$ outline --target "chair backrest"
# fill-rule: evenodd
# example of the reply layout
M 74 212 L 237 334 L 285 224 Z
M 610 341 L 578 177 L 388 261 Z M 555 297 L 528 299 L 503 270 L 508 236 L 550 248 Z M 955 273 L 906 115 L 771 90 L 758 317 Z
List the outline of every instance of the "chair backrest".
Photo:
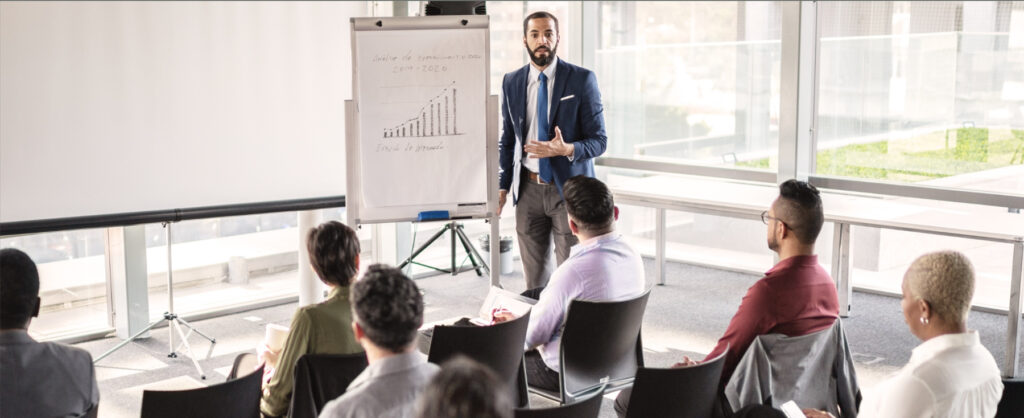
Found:
M 637 370 L 628 407 L 626 418 L 648 417 L 703 418 L 711 417 L 717 397 L 719 383 L 727 350 L 714 359 L 692 366 L 668 369 L 642 368 Z
M 1002 396 L 997 408 L 995 418 L 1004 418 L 1019 417 L 1024 409 L 1024 379 L 1003 379 L 1004 388 Z
M 202 388 L 176 391 L 165 391 L 143 390 L 141 417 L 148 418 L 178 417 L 183 418 L 214 417 L 229 416 L 243 418 L 259 418 L 260 414 L 259 406 L 261 395 L 261 382 L 263 374 L 263 366 L 247 375 L 234 380 Z
M 438 365 L 459 353 L 491 368 L 507 385 L 513 400 L 520 406 L 525 405 L 527 400 L 520 385 L 525 386 L 525 380 L 518 380 L 523 360 L 523 350 L 529 318 L 529 313 L 523 316 L 507 322 L 482 327 L 470 326 L 435 326 L 433 333 L 427 360 Z
M 298 418 L 316 418 L 327 403 L 344 394 L 351 382 L 367 367 L 368 362 L 364 352 L 352 354 L 307 354 L 300 357 L 296 364 L 294 374 L 295 378 L 289 412 L 289 417 Z
M 629 386 L 632 382 L 637 369 L 643 366 L 642 342 L 640 336 L 642 321 L 650 292 L 649 288 L 639 296 L 622 301 L 604 302 L 573 300 L 568 308 L 560 345 L 561 402 L 566 403 L 599 385 L 602 378 L 608 377 L 608 388 L 614 389 Z
M 83 418 L 97 418 L 98 416 L 98 404 L 96 404 L 91 407 L 83 416 Z
M 607 387 L 607 384 L 602 384 L 580 395 L 574 403 L 570 403 L 553 408 L 533 409 L 516 409 L 514 414 L 515 418 L 597 418 L 599 414 L 604 391 Z
M 802 407 L 821 409 L 840 417 L 839 409 L 843 411 L 843 416 L 856 416 L 858 390 L 855 372 L 841 320 L 837 319 L 831 327 L 807 335 L 791 337 L 780 334 L 770 334 L 757 336 L 739 361 L 724 390 L 730 409 L 734 411 L 749 405 L 769 404 L 775 408 L 791 399 Z

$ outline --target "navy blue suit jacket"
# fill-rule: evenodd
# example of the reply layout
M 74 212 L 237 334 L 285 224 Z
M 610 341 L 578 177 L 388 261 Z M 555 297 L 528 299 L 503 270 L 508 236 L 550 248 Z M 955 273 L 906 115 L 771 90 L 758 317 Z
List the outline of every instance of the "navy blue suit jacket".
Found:
M 560 192 L 565 180 L 578 175 L 594 177 L 594 168 L 592 159 L 604 153 L 607 145 L 601 98 L 596 78 L 593 72 L 558 59 L 549 111 L 550 127 L 547 137 L 554 138 L 554 128 L 559 127 L 564 141 L 574 146 L 574 157 L 572 161 L 563 156 L 549 158 L 554 181 Z M 501 111 L 503 121 L 499 147 L 499 189 L 511 191 L 513 204 L 517 203 L 522 158 L 528 158 L 521 149 L 527 140 L 537 138 L 524 138 L 527 107 L 527 89 L 530 64 L 505 75 L 502 89 L 503 93 Z

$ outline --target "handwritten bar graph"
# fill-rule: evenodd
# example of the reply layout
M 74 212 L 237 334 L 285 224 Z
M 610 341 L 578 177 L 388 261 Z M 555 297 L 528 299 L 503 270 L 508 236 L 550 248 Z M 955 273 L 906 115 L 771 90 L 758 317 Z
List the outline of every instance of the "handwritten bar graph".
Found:
M 412 117 L 396 125 L 384 129 L 383 138 L 419 138 L 460 135 L 465 134 L 459 128 L 457 117 L 458 113 L 457 102 L 457 90 L 454 81 L 450 85 L 441 90 L 437 95 L 432 98 Z

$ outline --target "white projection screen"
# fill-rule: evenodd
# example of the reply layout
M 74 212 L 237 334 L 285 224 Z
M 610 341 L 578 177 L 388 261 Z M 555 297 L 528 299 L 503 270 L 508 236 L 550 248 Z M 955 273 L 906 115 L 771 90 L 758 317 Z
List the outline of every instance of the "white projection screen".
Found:
M 0 7 L 0 223 L 339 196 L 345 193 L 344 101 L 352 96 L 349 18 L 366 14 L 366 2 L 1 2 Z

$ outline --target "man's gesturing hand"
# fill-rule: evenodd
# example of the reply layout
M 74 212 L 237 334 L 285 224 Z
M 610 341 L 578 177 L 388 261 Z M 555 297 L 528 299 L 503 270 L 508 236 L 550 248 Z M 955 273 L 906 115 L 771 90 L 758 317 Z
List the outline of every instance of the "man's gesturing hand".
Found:
M 571 156 L 574 151 L 574 145 L 564 142 L 559 127 L 554 127 L 555 137 L 548 141 L 542 141 L 530 140 L 524 147 L 524 151 L 528 152 L 530 158 L 542 158 L 560 156 Z

